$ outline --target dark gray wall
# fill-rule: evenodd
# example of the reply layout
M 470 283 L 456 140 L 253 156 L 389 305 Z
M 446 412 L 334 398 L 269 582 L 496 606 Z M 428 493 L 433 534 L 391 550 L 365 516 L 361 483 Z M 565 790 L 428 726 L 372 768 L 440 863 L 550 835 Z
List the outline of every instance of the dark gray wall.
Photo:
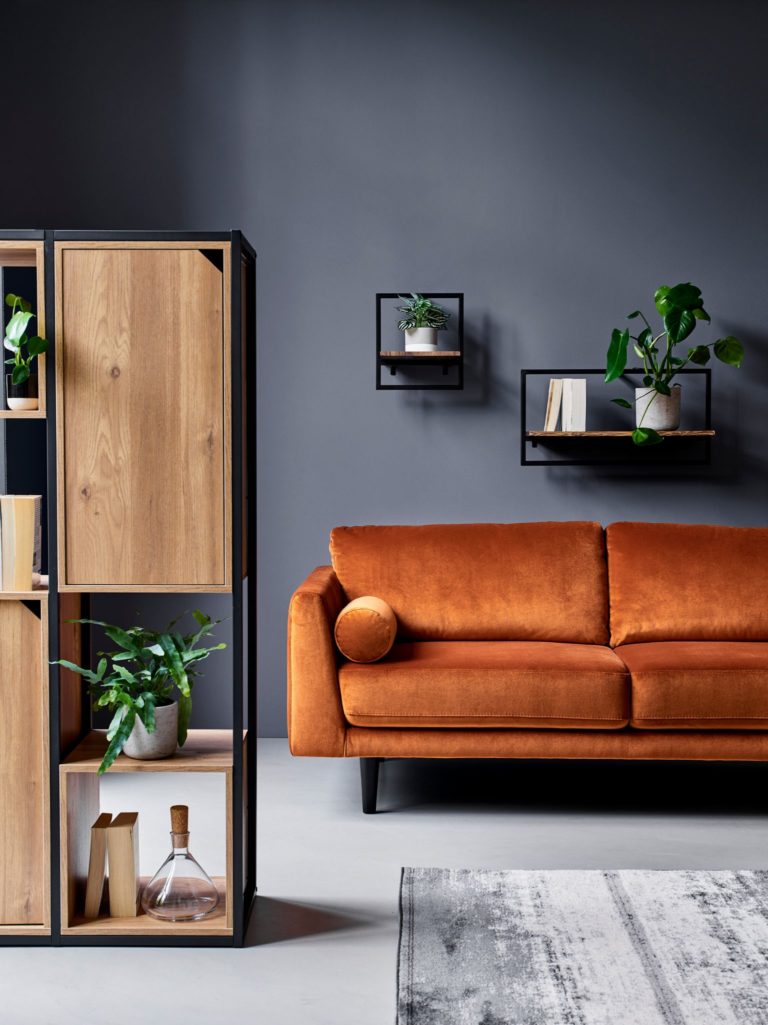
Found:
M 29 53 L 5 50 L 5 133 L 0 218 L 5 224 L 98 227 L 243 227 L 259 251 L 260 700 L 264 735 L 284 733 L 284 620 L 290 592 L 314 565 L 327 561 L 328 529 L 339 523 L 595 518 L 764 524 L 768 494 L 763 428 L 768 364 L 765 285 L 768 206 L 765 199 L 768 83 L 763 70 L 768 11 L 763 3 L 456 3 L 215 2 L 63 4 L 44 12 L 38 3 L 19 4 L 18 35 L 36 40 Z M 716 319 L 713 331 L 740 333 L 749 347 L 744 371 L 715 368 L 716 458 L 710 470 L 659 473 L 520 468 L 518 453 L 519 369 L 551 365 L 599 365 L 610 329 L 664 282 L 698 282 Z M 409 395 L 373 391 L 373 293 L 400 289 L 465 291 L 474 376 L 466 393 Z M 8 159 L 13 131 L 28 132 L 24 158 Z

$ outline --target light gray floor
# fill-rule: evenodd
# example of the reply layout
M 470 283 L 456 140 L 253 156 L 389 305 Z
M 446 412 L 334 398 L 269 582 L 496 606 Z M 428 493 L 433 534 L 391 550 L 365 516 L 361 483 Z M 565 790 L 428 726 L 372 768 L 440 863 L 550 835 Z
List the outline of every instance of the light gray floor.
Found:
M 381 814 L 369 818 L 359 812 L 359 776 L 357 762 L 290 758 L 285 741 L 261 741 L 259 761 L 259 900 L 245 950 L 72 949 L 0 948 L 0 1020 L 9 1025 L 217 1025 L 224 1022 L 266 1025 L 392 1025 L 394 1016 L 398 884 L 401 865 L 515 868 L 678 867 L 768 867 L 768 818 L 765 801 L 768 767 L 728 765 L 675 766 L 551 763 L 388 763 L 382 768 Z M 168 796 L 158 790 L 141 814 L 162 824 Z M 196 812 L 198 833 L 205 831 L 206 808 Z M 109 797 L 123 805 L 130 796 L 117 790 Z M 200 836 L 199 848 L 206 849 L 211 837 Z

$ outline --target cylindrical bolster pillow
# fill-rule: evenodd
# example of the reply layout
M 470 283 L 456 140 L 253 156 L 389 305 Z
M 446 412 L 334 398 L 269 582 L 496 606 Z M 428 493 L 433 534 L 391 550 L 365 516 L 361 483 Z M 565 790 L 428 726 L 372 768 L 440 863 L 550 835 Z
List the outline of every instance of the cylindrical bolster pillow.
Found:
M 362 663 L 373 662 L 383 658 L 390 650 L 395 641 L 397 630 L 397 620 L 391 607 L 382 599 L 372 596 L 363 596 L 351 601 L 339 614 L 336 620 L 334 634 L 337 646 L 343 655 L 351 661 Z

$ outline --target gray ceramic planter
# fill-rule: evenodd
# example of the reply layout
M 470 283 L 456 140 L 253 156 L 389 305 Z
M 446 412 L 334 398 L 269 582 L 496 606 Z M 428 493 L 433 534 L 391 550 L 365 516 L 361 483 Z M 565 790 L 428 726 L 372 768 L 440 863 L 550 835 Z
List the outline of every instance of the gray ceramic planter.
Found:
M 149 734 L 138 716 L 132 731 L 123 748 L 123 753 L 132 758 L 144 760 L 160 759 L 169 757 L 175 753 L 177 746 L 178 720 L 178 702 L 155 708 L 155 720 L 156 730 Z

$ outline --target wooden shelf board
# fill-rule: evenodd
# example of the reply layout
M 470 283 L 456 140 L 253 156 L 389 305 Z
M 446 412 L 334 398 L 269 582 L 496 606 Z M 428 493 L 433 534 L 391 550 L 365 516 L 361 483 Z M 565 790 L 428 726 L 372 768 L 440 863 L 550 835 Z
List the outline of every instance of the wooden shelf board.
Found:
M 198 730 L 189 730 L 186 745 L 169 758 L 160 760 L 146 760 L 133 759 L 121 754 L 109 769 L 108 773 L 145 772 L 227 772 L 233 767 L 232 732 L 228 730 Z M 107 746 L 106 731 L 93 729 L 74 750 L 60 767 L 60 772 L 96 773 Z
M 2 409 L 0 412 L 0 419 L 46 419 L 46 412 L 44 409 L 32 410 L 12 410 Z
M 0 600 L 47 600 L 49 593 L 47 589 L 36 589 L 36 590 L 12 592 L 8 591 L 0 591 Z
M 0 925 L 0 936 L 16 936 L 20 937 L 33 936 L 50 936 L 50 928 L 41 924 L 28 925 L 20 924 L 12 924 L 10 925 Z
M 142 911 L 135 917 L 111 917 L 105 914 L 94 920 L 87 920 L 80 916 L 75 916 L 68 926 L 62 926 L 62 935 L 118 936 L 122 935 L 217 936 L 231 936 L 234 930 L 227 925 L 226 882 L 224 878 L 217 877 L 213 879 L 219 893 L 220 901 L 215 911 L 208 917 L 199 921 L 179 922 L 167 922 L 153 918 Z M 148 882 L 150 877 L 141 877 L 142 886 Z
M 566 432 L 562 431 L 549 431 L 538 430 L 526 432 L 526 437 L 533 438 L 587 438 L 610 437 L 631 437 L 632 430 Z M 663 430 L 658 432 L 662 437 L 712 437 L 717 433 L 713 430 Z
M 442 358 L 448 358 L 457 359 L 461 357 L 461 352 L 457 350 L 439 350 L 427 352 L 416 352 L 401 350 L 382 350 L 379 354 L 380 358 L 385 359 L 392 358 L 414 360 Z

